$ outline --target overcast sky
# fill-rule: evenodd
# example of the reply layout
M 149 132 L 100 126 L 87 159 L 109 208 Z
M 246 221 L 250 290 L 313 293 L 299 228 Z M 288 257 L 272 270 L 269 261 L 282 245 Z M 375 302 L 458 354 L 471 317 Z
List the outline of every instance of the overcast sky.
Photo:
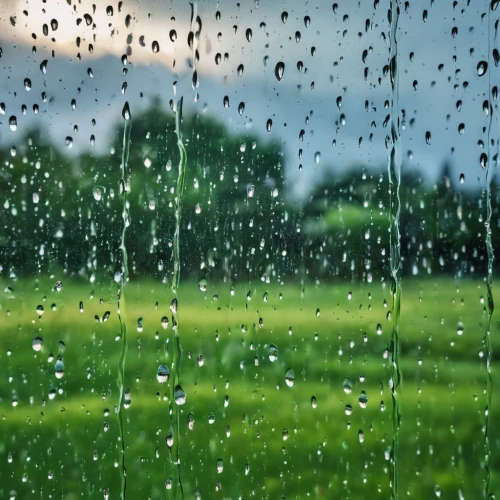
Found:
M 199 42 L 198 89 L 192 90 L 192 53 L 187 42 L 191 24 L 191 7 L 187 1 L 124 0 L 120 13 L 116 0 L 73 1 L 71 7 L 66 0 L 2 0 L 0 7 L 0 102 L 5 103 L 5 115 L 0 115 L 0 143 L 14 145 L 33 124 L 37 123 L 64 149 L 67 135 L 74 139 L 71 155 L 90 148 L 90 134 L 95 134 L 97 152 L 109 150 L 111 125 L 120 120 L 124 102 L 129 101 L 133 116 L 148 104 L 152 96 L 159 96 L 167 107 L 169 100 L 184 96 L 186 112 L 208 112 L 238 133 L 250 130 L 264 140 L 278 141 L 285 154 L 288 179 L 296 192 L 305 193 L 326 170 L 339 171 L 353 165 L 366 164 L 378 169 L 388 161 L 384 138 L 390 131 L 382 125 L 390 110 L 383 106 L 391 96 L 390 76 L 382 70 L 388 64 L 390 45 L 387 0 L 340 1 L 335 13 L 331 3 L 318 0 L 298 2 L 276 1 L 198 2 L 193 5 L 202 22 Z M 487 148 L 488 117 L 483 110 L 483 101 L 491 95 L 490 88 L 500 81 L 491 51 L 499 45 L 493 27 L 499 11 L 489 12 L 489 1 L 457 0 L 455 9 L 453 1 L 414 1 L 400 14 L 398 35 L 399 89 L 399 108 L 405 112 L 405 127 L 401 135 L 401 149 L 405 168 L 416 167 L 431 179 L 445 159 L 451 158 L 457 178 L 463 172 L 470 187 L 485 177 L 479 163 L 481 139 Z M 490 136 L 495 140 L 499 136 L 495 112 Z M 484 75 L 478 76 L 478 64 L 482 61 L 490 63 Z M 283 79 L 276 79 L 276 64 L 284 63 Z M 128 52 L 127 76 L 123 75 L 122 55 Z M 10 130 L 9 117 L 17 116 L 17 131 Z M 238 103 L 245 102 L 244 115 L 238 115 Z M 43 60 L 48 60 L 46 75 L 39 68 Z M 32 87 L 26 91 L 24 78 L 30 78 Z M 270 134 L 266 129 L 268 118 L 274 123 Z M 160 45 L 157 54 L 151 49 L 154 40 Z M 41 92 L 45 91 L 50 102 L 42 103 Z M 37 102 L 41 113 L 34 115 L 32 106 Z M 223 106 L 224 96 L 229 96 L 229 108 Z M 171 29 L 176 31 L 177 39 L 171 42 Z M 121 91 L 123 82 L 128 82 L 125 96 Z M 108 4 L 113 6 L 113 16 L 107 14 Z M 27 114 L 22 116 L 21 105 L 27 105 Z M 431 133 L 430 145 L 425 140 L 427 130 Z M 218 65 L 215 61 L 217 52 L 223 57 Z M 76 99 L 76 110 L 71 109 L 71 99 Z M 51 20 L 57 20 L 57 30 L 52 29 Z M 43 24 L 48 26 L 48 36 L 44 36 Z M 343 99 L 340 110 L 337 105 L 339 95 Z M 76 37 L 82 38 L 79 49 L 76 44 Z M 238 75 L 238 66 L 243 65 L 243 73 Z M 463 101 L 459 112 L 456 101 Z M 300 130 L 306 131 L 301 142 Z

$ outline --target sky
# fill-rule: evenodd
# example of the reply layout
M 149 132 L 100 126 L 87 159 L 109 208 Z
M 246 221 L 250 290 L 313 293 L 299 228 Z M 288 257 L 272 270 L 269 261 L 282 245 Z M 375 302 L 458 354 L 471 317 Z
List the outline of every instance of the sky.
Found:
M 35 124 L 71 156 L 93 148 L 98 154 L 110 149 L 112 125 L 120 121 L 124 102 L 129 102 L 132 116 L 147 107 L 153 97 L 159 97 L 167 110 L 169 101 L 184 97 L 184 112 L 211 114 L 236 133 L 250 131 L 264 141 L 275 141 L 283 150 L 288 185 L 295 194 L 304 196 L 323 175 L 363 165 L 377 172 L 386 169 L 388 153 L 386 138 L 390 133 L 390 121 L 384 126 L 393 94 L 387 69 L 391 47 L 387 0 L 325 2 L 318 0 L 297 2 L 256 0 L 235 2 L 202 1 L 191 4 L 184 1 L 123 0 L 121 10 L 115 0 L 3 0 L 0 6 L 0 100 L 5 106 L 5 115 L 0 114 L 0 144 L 16 145 Z M 478 161 L 482 152 L 488 152 L 488 129 L 495 153 L 499 126 L 494 111 L 491 122 L 483 109 L 483 102 L 491 97 L 491 88 L 500 81 L 498 67 L 494 64 L 493 49 L 498 46 L 494 25 L 500 11 L 489 11 L 489 1 L 426 1 L 402 3 L 397 32 L 398 84 L 393 98 L 401 119 L 399 152 L 404 169 L 418 169 L 426 179 L 434 180 L 444 160 L 451 161 L 455 177 L 465 174 L 465 187 L 476 187 L 486 176 Z M 193 44 L 200 54 L 195 66 L 198 76 L 198 88 L 192 89 L 194 50 L 188 46 L 189 31 L 200 31 Z M 8 120 L 15 115 L 18 129 L 12 131 Z M 276 77 L 277 64 L 285 65 L 281 79 Z M 246 104 L 241 117 L 237 110 L 240 101 Z M 66 147 L 67 136 L 73 137 L 72 149 Z M 479 69 L 483 61 L 489 64 L 483 75 Z M 34 103 L 39 104 L 39 114 L 32 113 Z M 90 134 L 96 136 L 95 146 L 90 146 Z M 45 59 L 47 63 L 45 74 L 39 67 Z M 25 78 L 31 79 L 31 89 L 25 87 Z M 191 21 L 199 16 L 201 28 Z M 41 93 L 47 92 L 47 102 L 42 102 Z M 122 83 L 127 82 L 127 91 L 122 94 Z M 223 105 L 225 95 L 229 100 L 229 108 Z M 127 54 L 126 66 L 122 63 L 122 55 Z M 273 126 L 269 132 L 267 123 L 270 118 Z M 160 50 L 152 51 L 155 40 Z

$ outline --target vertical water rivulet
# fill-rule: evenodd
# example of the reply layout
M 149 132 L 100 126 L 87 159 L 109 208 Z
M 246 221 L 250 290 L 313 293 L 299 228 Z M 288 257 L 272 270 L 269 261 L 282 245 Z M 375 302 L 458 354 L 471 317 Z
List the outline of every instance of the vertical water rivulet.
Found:
M 121 498 L 125 500 L 126 492 L 126 481 L 125 448 L 122 405 L 125 404 L 124 393 L 125 364 L 128 346 L 127 341 L 127 332 L 126 321 L 124 316 L 125 310 L 125 302 L 124 287 L 128 280 L 128 259 L 125 239 L 126 235 L 126 230 L 130 223 L 130 219 L 128 207 L 127 194 L 130 189 L 130 174 L 128 170 L 128 165 L 130 142 L 130 113 L 128 109 L 128 104 L 126 103 L 124 109 L 125 124 L 124 127 L 121 165 L 120 194 L 122 202 L 122 210 L 123 226 L 120 247 L 122 261 L 120 271 L 115 276 L 116 281 L 120 282 L 120 287 L 118 291 L 118 304 L 117 311 L 120 324 L 121 346 L 118 368 L 117 382 L 119 391 L 119 398 L 116 410 L 119 429 L 120 449 L 121 479 Z
M 390 477 L 392 498 L 398 498 L 398 460 L 399 435 L 401 420 L 400 402 L 401 374 L 399 363 L 399 337 L 401 286 L 401 266 L 399 221 L 400 215 L 400 204 L 399 189 L 401 169 L 399 104 L 399 84 L 398 69 L 397 34 L 399 15 L 399 0 L 391 0 L 390 8 L 388 13 L 390 28 L 390 73 L 391 91 L 390 108 L 391 146 L 388 163 L 388 173 L 390 197 L 390 258 L 391 280 L 391 293 L 393 298 L 392 313 L 392 332 L 391 341 L 392 363 L 392 376 L 391 385 L 393 409 L 392 417 L 393 421 L 393 432 L 390 462 Z
M 171 430 L 173 433 L 173 445 L 171 449 L 173 463 L 177 466 L 177 482 L 174 487 L 173 498 L 177 498 L 177 491 L 180 491 L 181 496 L 184 496 L 181 478 L 180 445 L 179 441 L 180 437 L 180 405 L 185 404 L 186 396 L 181 386 L 180 367 L 182 352 L 179 330 L 178 299 L 178 295 L 181 265 L 180 260 L 180 234 L 182 218 L 182 196 L 184 191 L 187 157 L 185 148 L 182 141 L 181 126 L 183 97 L 177 102 L 176 115 L 176 131 L 178 147 L 180 155 L 175 204 L 175 228 L 173 246 L 174 268 L 174 272 L 172 284 L 172 289 L 175 295 L 170 308 L 173 315 L 173 342 L 172 346 L 173 354 L 173 378 L 171 386 L 174 401 L 170 403 Z M 175 401 L 175 412 L 173 403 Z
M 484 433 L 485 461 L 485 474 L 484 499 L 490 498 L 490 482 L 491 476 L 490 465 L 491 451 L 489 439 L 490 414 L 493 392 L 493 387 L 491 369 L 491 363 L 493 355 L 490 334 L 494 304 L 492 287 L 493 283 L 493 268 L 494 254 L 492 240 L 491 218 L 492 214 L 491 195 L 492 170 L 490 166 L 492 161 L 491 129 L 493 120 L 493 107 L 489 103 L 489 120 L 487 132 L 488 156 L 485 167 L 486 195 L 486 218 L 485 222 L 486 236 L 487 264 L 487 274 L 486 278 L 487 288 L 487 322 L 485 334 L 486 360 L 487 375 L 486 388 L 486 399 Z M 488 55 L 489 59 L 492 52 L 491 47 L 491 12 L 494 8 L 493 2 L 488 12 Z M 491 82 L 491 73 L 494 67 L 490 60 L 488 76 L 488 102 L 491 98 L 492 91 Z

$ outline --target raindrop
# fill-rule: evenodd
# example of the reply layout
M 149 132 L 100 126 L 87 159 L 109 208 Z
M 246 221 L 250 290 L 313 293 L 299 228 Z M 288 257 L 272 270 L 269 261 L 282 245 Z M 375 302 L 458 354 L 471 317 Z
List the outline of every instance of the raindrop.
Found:
M 127 389 L 124 394 L 124 398 L 123 405 L 124 403 L 124 408 L 127 409 L 131 406 L 131 393 L 130 389 Z
M 157 379 L 160 384 L 163 384 L 168 382 L 170 374 L 170 370 L 169 369 L 166 365 L 162 364 L 158 367 L 157 375 Z
M 281 81 L 283 77 L 284 73 L 285 67 L 284 63 L 280 61 L 280 62 L 277 63 L 275 69 L 275 75 L 278 81 Z
M 486 169 L 488 161 L 488 157 L 486 153 L 482 153 L 480 156 L 480 164 L 483 169 Z
M 304 24 L 306 28 L 308 28 L 310 24 L 311 20 L 309 16 L 305 16 L 304 19 Z
M 458 322 L 457 327 L 457 335 L 461 336 L 463 334 L 464 330 L 464 326 L 462 322 Z
M 91 15 L 87 13 L 85 14 L 84 15 L 84 19 L 86 23 L 87 26 L 89 26 L 91 25 L 93 21 Z
M 479 77 L 483 76 L 487 71 L 488 67 L 488 63 L 485 61 L 480 61 L 477 66 L 477 73 Z
M 244 112 L 245 108 L 245 106 L 244 102 L 240 102 L 238 106 L 238 112 L 240 116 L 242 116 Z
M 99 201 L 102 199 L 102 191 L 100 187 L 95 187 L 93 191 L 94 200 Z
M 34 351 L 38 352 L 42 349 L 43 345 L 43 339 L 40 337 L 35 337 L 32 342 L 32 346 Z
M 186 401 L 186 395 L 180 385 L 177 385 L 175 389 L 174 396 L 175 403 L 180 406 L 180 405 L 184 405 Z
M 361 392 L 358 399 L 360 407 L 362 408 L 366 408 L 368 402 L 368 398 L 365 391 L 361 391 Z
M 281 19 L 284 25 L 287 21 L 288 17 L 288 14 L 285 10 L 281 15 Z
M 56 31 L 58 28 L 58 21 L 56 19 L 52 19 L 50 22 L 51 29 L 54 31 Z
M 152 44 L 152 49 L 153 53 L 158 53 L 159 51 L 159 43 L 157 41 L 153 41 Z
M 294 374 L 293 370 L 289 368 L 290 369 L 287 369 L 285 376 L 285 380 L 288 387 L 292 387 L 294 384 Z
M 266 130 L 270 133 L 272 129 L 272 119 L 268 119 L 266 123 Z
M 312 396 L 311 399 L 311 406 L 314 410 L 315 409 L 317 405 L 317 401 L 315 396 Z
M 110 4 L 108 7 L 107 5 L 106 12 L 107 16 L 111 17 L 112 15 L 113 17 L 114 12 L 113 8 Z
M 43 60 L 41 64 L 40 65 L 40 69 L 44 75 L 47 71 L 47 67 L 48 61 L 47 60 Z
M 352 384 L 349 378 L 345 378 L 343 385 L 343 389 L 346 394 L 350 394 L 352 391 Z
M 32 83 L 30 79 L 29 78 L 25 78 L 24 81 L 25 90 L 28 91 L 30 91 L 32 87 Z
M 55 374 L 56 378 L 61 379 L 64 375 L 64 364 L 61 356 L 58 356 L 57 360 L 55 364 Z
M 246 31 L 246 38 L 248 42 L 250 42 L 252 38 L 252 31 L 249 27 Z
M 217 473 L 219 473 L 219 474 L 223 472 L 223 462 L 222 458 L 218 458 L 216 463 Z
M 12 131 L 16 131 L 17 129 L 17 119 L 14 115 L 9 118 L 9 122 L 10 130 Z
M 275 362 L 278 358 L 278 349 L 276 345 L 272 344 L 270 344 L 269 349 L 269 359 L 271 362 Z
M 171 41 L 171 42 L 175 42 L 177 38 L 177 35 L 176 30 L 172 29 L 169 33 L 169 37 Z
M 44 309 L 42 305 L 38 305 L 36 308 L 36 311 L 39 317 L 41 317 L 44 313 Z
M 122 112 L 122 117 L 127 121 L 131 119 L 131 115 L 130 111 L 129 104 L 128 102 L 125 102 Z

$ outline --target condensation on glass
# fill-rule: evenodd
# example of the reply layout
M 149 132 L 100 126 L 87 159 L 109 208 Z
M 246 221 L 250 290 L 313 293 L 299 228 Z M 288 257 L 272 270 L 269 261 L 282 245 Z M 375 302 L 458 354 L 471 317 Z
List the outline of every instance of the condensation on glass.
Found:
M 197 498 L 494 498 L 500 487 L 498 375 L 499 330 L 493 287 L 499 244 L 498 117 L 499 1 L 372 0 L 365 2 L 183 2 L 72 0 L 3 0 L 0 6 L 0 498 Z

